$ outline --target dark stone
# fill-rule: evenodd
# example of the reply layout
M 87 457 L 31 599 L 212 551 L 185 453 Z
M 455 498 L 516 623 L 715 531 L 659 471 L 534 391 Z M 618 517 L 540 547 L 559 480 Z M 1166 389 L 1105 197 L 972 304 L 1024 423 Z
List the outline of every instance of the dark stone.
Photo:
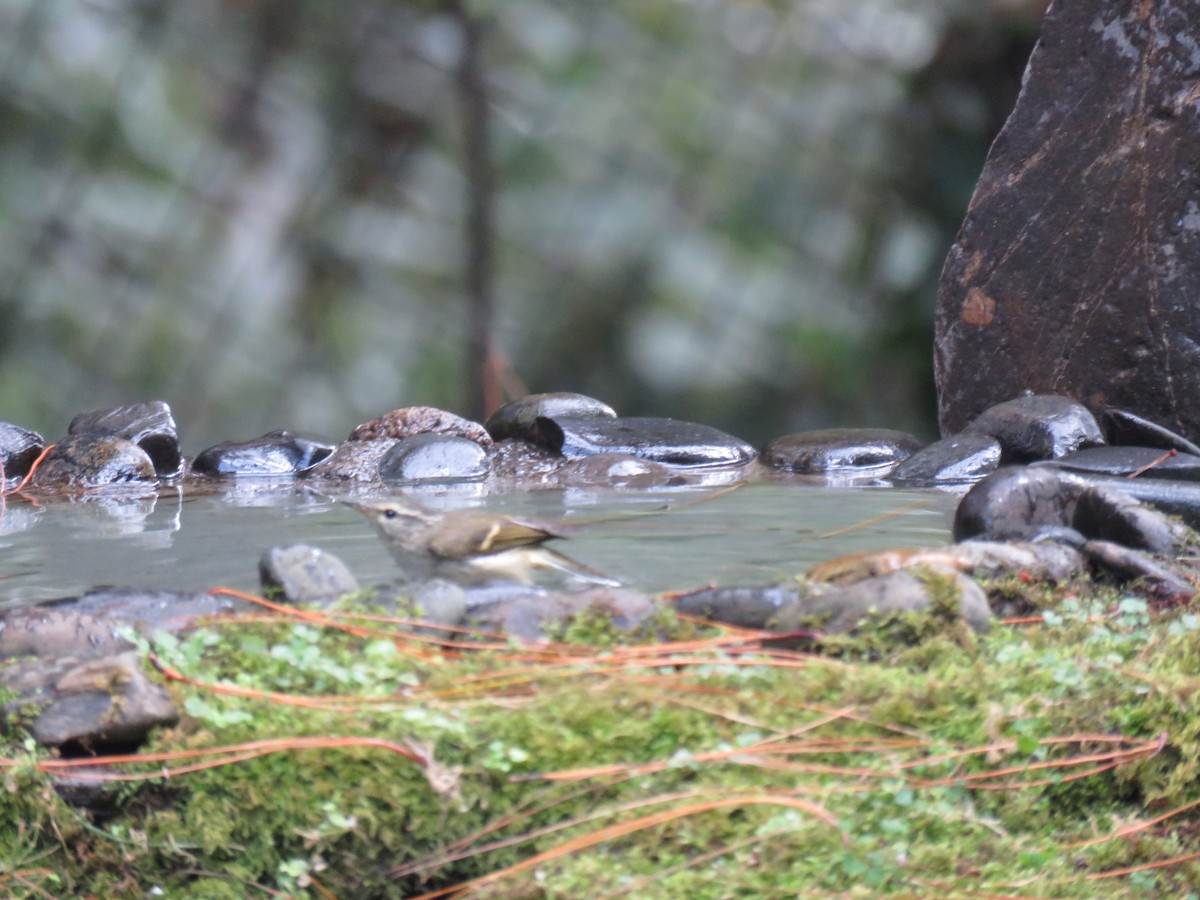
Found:
M 1046 525 L 1071 527 L 1076 503 L 1080 495 L 1087 487 L 1087 482 L 1076 476 L 1041 467 L 1005 467 L 986 477 L 969 490 L 957 507 L 953 527 L 953 536 L 956 541 L 982 537 L 994 540 L 1027 539 L 1030 526 Z
M 344 442 L 336 447 L 333 453 L 309 470 L 307 476 L 314 478 L 325 478 L 338 480 L 366 482 L 379 481 L 379 465 L 386 452 L 397 442 L 397 438 L 383 438 L 375 440 L 360 440 Z
M 172 477 L 181 473 L 182 461 L 176 424 L 168 404 L 162 401 L 150 401 L 130 405 L 81 413 L 73 418 L 68 428 L 68 435 L 83 434 L 110 435 L 131 441 L 143 449 L 151 460 L 159 477 Z
M 1102 445 L 1104 437 L 1092 413 L 1085 407 L 1067 397 L 1051 395 L 1027 395 L 995 405 L 974 419 L 964 430 L 968 433 L 989 435 L 1001 443 L 1001 463 L 1009 464 L 1056 458 L 1083 448 Z
M 991 149 L 940 282 L 936 320 L 935 367 L 943 434 L 957 433 L 982 410 L 1025 389 L 1076 396 L 1096 408 L 1112 403 L 1193 438 L 1200 433 L 1200 178 L 1200 93 L 1197 89 L 1196 8 L 1194 0 L 1080 0 L 1050 5 L 1016 107 Z
M 997 440 L 988 435 L 966 433 L 929 444 L 905 459 L 889 473 L 888 478 L 892 483 L 915 486 L 968 483 L 976 481 L 998 468 L 1001 456 L 1001 447 Z
M 601 415 L 608 419 L 616 419 L 617 413 L 608 405 L 585 395 L 560 391 L 553 394 L 532 394 L 505 404 L 489 416 L 484 426 L 494 439 L 516 438 L 522 440 L 536 440 L 535 423 L 539 416 L 549 419 L 556 419 L 560 416 L 575 417 Z
M 539 443 L 569 459 L 604 453 L 622 453 L 675 466 L 742 466 L 753 460 L 756 453 L 752 446 L 712 427 L 665 418 L 634 417 L 622 418 L 564 416 L 556 418 L 537 417 L 536 428 Z
M 436 433 L 421 433 L 402 439 L 386 450 L 379 463 L 379 475 L 382 480 L 394 483 L 419 483 L 453 481 L 481 480 L 488 474 L 487 451 L 477 442 L 462 437 Z
M 415 406 L 398 409 L 355 427 L 348 438 L 352 442 L 377 440 L 385 438 L 400 439 L 423 433 L 434 433 L 458 436 L 474 441 L 484 447 L 491 447 L 493 440 L 484 427 L 478 423 L 434 407 Z
M 578 417 L 600 416 L 612 418 L 617 415 L 612 408 L 598 400 L 581 394 L 565 392 L 556 392 L 529 395 L 504 405 L 495 411 L 483 425 L 496 441 L 512 438 L 536 441 L 535 423 L 537 418 Z
M 0 422 L 0 464 L 3 468 L 4 478 L 9 484 L 25 475 L 45 446 L 43 438 L 34 432 L 6 422 Z
M 344 563 L 334 555 L 308 545 L 298 544 L 286 548 L 274 547 L 265 552 L 259 562 L 260 585 L 267 591 L 279 591 L 290 604 L 328 604 L 347 594 L 358 591 L 359 585 Z
M 1101 411 L 1099 421 L 1109 444 L 1124 446 L 1158 448 L 1165 450 L 1173 449 L 1179 452 L 1200 457 L 1200 446 L 1169 429 L 1127 411 L 1109 407 Z
M 34 476 L 36 486 L 90 487 L 133 482 L 155 482 L 157 477 L 154 465 L 145 451 L 132 441 L 111 435 L 86 433 L 67 436 L 59 440 L 43 461 Z
M 1167 456 L 1172 451 L 1142 447 L 1114 447 L 1110 446 L 1085 449 L 1054 460 L 1035 464 L 1088 475 L 1098 475 L 1114 477 L 1130 477 L 1145 478 L 1191 481 L 1200 481 L 1200 456 L 1177 452 L 1172 456 Z
M 1183 529 L 1173 523 L 1161 512 L 1148 508 L 1126 493 L 1093 484 L 1080 494 L 1072 519 L 1072 527 L 1089 539 L 1115 542 L 1130 548 L 1146 550 L 1158 554 L 1170 554 L 1186 540 Z
M 1125 493 L 1170 515 L 1179 516 L 1186 524 L 1195 529 L 1200 529 L 1200 486 L 1194 483 L 1161 479 L 1135 478 L 1108 478 L 1087 476 L 1090 483 L 1104 486 Z
M 912 435 L 891 429 L 855 428 L 840 428 L 804 432 L 775 438 L 764 447 L 760 461 L 767 465 L 801 474 L 846 473 L 852 471 L 871 470 L 863 474 L 877 474 L 878 470 L 906 459 L 923 446 L 922 442 Z
M 334 452 L 333 445 L 285 430 L 276 430 L 253 439 L 239 442 L 229 441 L 207 448 L 198 455 L 192 465 L 192 473 L 218 476 L 283 476 L 300 474 L 309 470 Z

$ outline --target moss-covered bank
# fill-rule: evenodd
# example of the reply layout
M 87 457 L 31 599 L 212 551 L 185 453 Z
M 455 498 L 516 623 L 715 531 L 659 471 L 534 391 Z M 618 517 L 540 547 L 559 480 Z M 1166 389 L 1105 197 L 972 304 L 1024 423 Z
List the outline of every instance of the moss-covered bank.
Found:
M 597 621 L 578 622 L 558 644 L 535 650 L 495 644 L 465 651 L 420 641 L 393 622 L 362 619 L 237 619 L 161 641 L 153 648 L 177 695 L 186 720 L 142 752 L 182 754 L 103 770 L 148 775 L 110 785 L 112 810 L 88 816 L 57 798 L 52 759 L 16 734 L 7 734 L 0 825 L 0 889 L 18 897 L 413 897 L 517 867 L 501 879 L 469 887 L 469 896 L 692 898 L 826 896 L 1188 897 L 1200 877 L 1200 831 L 1187 804 L 1200 802 L 1200 717 L 1200 617 L 1187 609 L 1154 612 L 1139 597 L 1080 585 L 1038 595 L 1042 609 L 1024 623 L 999 625 L 983 638 L 940 620 L 913 645 L 844 642 L 835 658 L 761 649 L 748 635 L 700 631 L 670 622 L 671 643 L 622 645 Z M 186 753 L 283 738 L 215 756 Z

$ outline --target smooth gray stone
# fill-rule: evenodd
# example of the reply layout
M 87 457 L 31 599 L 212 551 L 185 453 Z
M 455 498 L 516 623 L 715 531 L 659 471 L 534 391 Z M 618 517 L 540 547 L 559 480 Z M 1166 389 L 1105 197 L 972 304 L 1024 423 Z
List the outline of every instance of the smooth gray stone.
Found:
M 888 480 L 895 484 L 916 486 L 971 483 L 998 469 L 1001 456 L 1001 446 L 995 438 L 981 434 L 961 434 L 954 437 L 939 440 L 920 449 L 901 462 L 888 474 Z
M 471 606 L 466 621 L 470 626 L 486 631 L 501 633 L 510 638 L 528 642 L 544 641 L 560 628 L 568 625 L 571 619 L 582 614 L 607 616 L 615 628 L 624 631 L 632 631 L 643 625 L 655 612 L 655 604 L 644 594 L 627 588 L 605 587 L 579 591 L 542 591 L 528 596 L 499 600 L 493 603 Z
M 1092 447 L 1072 453 L 1055 460 L 1044 461 L 1034 464 L 1090 475 L 1117 477 L 1129 476 L 1136 472 L 1138 478 L 1148 478 L 1200 482 L 1200 456 L 1178 452 L 1173 456 L 1165 456 L 1171 451 L 1158 448 L 1123 446 Z
M 285 430 L 276 430 L 246 441 L 228 441 L 210 447 L 198 454 L 192 465 L 192 473 L 199 474 L 240 477 L 253 476 L 284 476 L 300 474 L 309 470 L 333 453 L 333 445 Z
M 591 416 L 587 417 L 537 417 L 536 428 L 541 444 L 569 459 L 574 459 L 601 453 L 624 453 L 637 457 L 675 466 L 742 466 L 755 458 L 755 449 L 744 441 L 711 427 L 667 418 L 640 417 L 614 418 Z
M 424 433 L 401 439 L 386 450 L 379 463 L 379 477 L 386 482 L 403 484 L 454 481 L 482 480 L 488 473 L 487 450 L 476 442 L 459 436 L 433 433 Z
M 1073 527 L 1087 538 L 1115 542 L 1127 547 L 1159 554 L 1171 554 L 1186 540 L 1185 529 L 1169 520 L 1162 512 L 1143 505 L 1127 493 L 1100 485 L 1093 485 L 1079 495 L 1072 521 Z
M 1093 477 L 1089 476 L 1087 480 L 1092 483 L 1109 487 L 1127 494 L 1163 512 L 1180 517 L 1191 528 L 1200 530 L 1200 485 L 1189 482 L 1160 479 Z
M 964 433 L 991 435 L 1001 444 L 1002 464 L 1020 463 L 1057 458 L 1087 447 L 1104 445 L 1104 436 L 1092 413 L 1081 404 L 1067 397 L 1052 395 L 1027 395 L 995 405 L 977 417 L 964 429 Z
M 1086 542 L 1083 551 L 1090 563 L 1123 581 L 1140 580 L 1146 587 L 1153 598 L 1161 602 L 1179 605 L 1192 601 L 1197 596 L 1197 589 L 1183 574 L 1152 559 L 1142 552 L 1114 542 L 1099 540 Z
M 259 562 L 259 578 L 264 591 L 280 591 L 290 604 L 328 604 L 347 594 L 358 592 L 358 583 L 345 564 L 337 557 L 321 549 L 302 544 L 286 547 L 273 547 L 265 552 Z
M 612 408 L 598 400 L 581 394 L 566 392 L 554 392 L 528 395 L 506 404 L 495 411 L 483 425 L 496 441 L 512 438 L 527 440 L 537 440 L 534 431 L 536 418 L 581 417 L 599 416 L 613 418 L 617 415 Z
M 716 621 L 742 628 L 765 628 L 781 611 L 797 601 L 801 595 L 800 582 L 786 582 L 780 584 L 746 587 L 723 587 L 705 588 L 676 597 L 674 604 L 676 611 L 682 614 Z
M 763 448 L 761 460 L 765 465 L 801 474 L 845 473 L 857 470 L 874 470 L 901 462 L 923 447 L 923 442 L 908 433 L 890 429 L 860 428 L 836 428 L 810 431 L 787 435 L 773 439 Z
M 379 482 L 379 465 L 386 452 L 397 442 L 398 438 L 381 438 L 366 440 L 349 440 L 337 446 L 332 454 L 325 458 L 305 474 L 310 478 L 360 482 Z
M 143 449 L 151 460 L 158 475 L 162 477 L 172 477 L 181 473 L 183 464 L 176 425 L 168 403 L 162 401 L 150 401 L 130 405 L 81 413 L 74 417 L 68 427 L 68 435 L 83 434 L 110 435 L 131 441 Z

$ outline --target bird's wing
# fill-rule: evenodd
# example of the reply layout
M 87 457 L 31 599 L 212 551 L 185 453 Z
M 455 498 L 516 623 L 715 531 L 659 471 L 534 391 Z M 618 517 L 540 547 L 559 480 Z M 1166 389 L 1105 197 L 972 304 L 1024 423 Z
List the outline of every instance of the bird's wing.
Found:
M 430 537 L 429 548 L 436 555 L 447 558 L 460 559 L 474 555 L 496 553 L 515 548 L 534 546 L 556 536 L 554 532 L 538 524 L 505 517 L 471 511 L 464 511 L 452 517 L 448 516 Z

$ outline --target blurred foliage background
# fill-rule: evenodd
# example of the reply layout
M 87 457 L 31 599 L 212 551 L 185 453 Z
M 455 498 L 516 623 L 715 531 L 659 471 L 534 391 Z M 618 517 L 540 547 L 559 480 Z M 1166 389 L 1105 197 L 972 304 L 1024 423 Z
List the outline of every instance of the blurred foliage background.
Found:
M 573 390 L 597 396 L 627 415 L 664 415 L 716 425 L 755 443 L 792 431 L 838 424 L 893 426 L 935 436 L 931 349 L 935 282 L 989 144 L 1013 104 L 1046 0 L 206 0 L 0 0 L 0 417 L 57 438 L 74 412 L 146 398 L 170 401 L 189 450 L 286 426 L 340 439 L 356 423 L 401 405 L 430 404 L 479 418 L 507 392 Z

